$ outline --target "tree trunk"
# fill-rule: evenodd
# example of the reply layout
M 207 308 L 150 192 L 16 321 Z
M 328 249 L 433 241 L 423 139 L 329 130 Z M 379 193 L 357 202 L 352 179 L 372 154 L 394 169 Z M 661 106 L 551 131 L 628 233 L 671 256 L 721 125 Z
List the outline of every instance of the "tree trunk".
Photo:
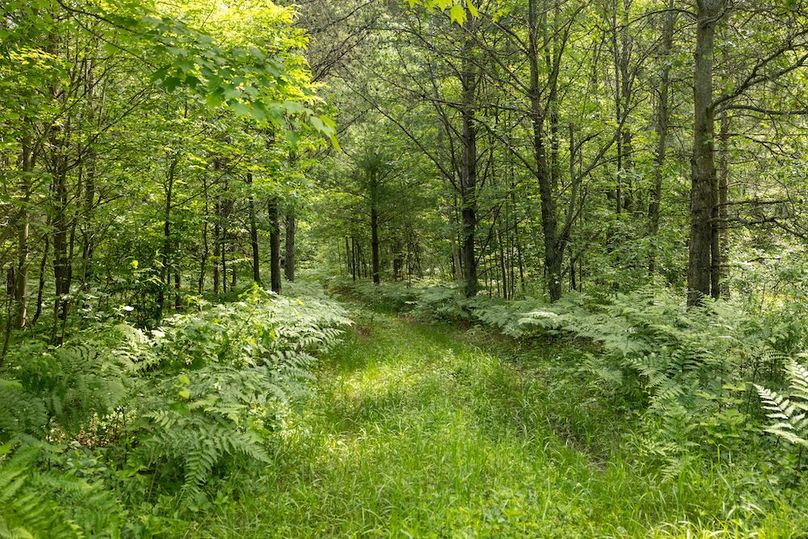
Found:
M 280 255 L 280 225 L 278 203 L 277 197 L 271 197 L 267 205 L 270 228 L 270 268 L 271 290 L 276 293 L 281 294 L 281 278 Z
M 720 146 L 719 177 L 718 184 L 718 207 L 719 243 L 720 263 L 718 268 L 719 274 L 719 284 L 718 288 L 720 297 L 730 298 L 730 289 L 727 283 L 730 266 L 728 262 L 729 258 L 728 217 L 729 193 L 729 136 L 730 120 L 727 112 L 722 112 L 719 138 Z
M 72 266 L 69 256 L 68 245 L 68 240 L 70 225 L 67 213 L 68 197 L 66 172 L 64 168 L 60 166 L 54 175 L 53 196 L 54 208 L 53 231 L 54 261 L 53 265 L 54 271 L 56 297 L 54 303 L 54 314 L 56 322 L 65 322 L 68 313 Z
M 358 255 L 356 242 L 354 237 L 351 235 L 350 242 L 350 269 L 353 281 L 357 281 L 357 263 Z M 348 247 L 348 239 L 346 236 L 346 250 Z
M 673 45 L 673 37 L 676 19 L 676 13 L 673 9 L 673 0 L 668 0 L 668 12 L 664 14 L 661 45 L 659 55 L 660 60 L 663 64 L 660 76 L 657 110 L 656 115 L 655 132 L 657 139 L 654 162 L 654 182 L 651 193 L 648 212 L 649 222 L 649 235 L 652 239 L 648 264 L 648 271 L 651 276 L 656 272 L 656 249 L 655 240 L 659 230 L 664 171 L 664 166 L 667 153 L 667 143 L 670 112 L 669 112 L 671 56 Z
M 378 210 L 374 201 L 373 200 L 371 210 L 371 239 L 372 279 L 373 283 L 377 285 L 380 284 L 380 266 L 379 243 L 379 235 L 378 231 L 379 225 Z
M 84 173 L 83 218 L 81 227 L 82 261 L 81 287 L 84 292 L 88 291 L 93 274 L 92 261 L 95 248 L 95 241 L 92 218 L 95 207 L 96 187 L 96 177 L 97 173 L 96 166 L 97 157 L 95 148 L 91 145 L 87 150 L 84 160 L 87 164 L 83 167 Z M 98 121 L 102 101 L 97 91 L 100 81 L 96 80 L 95 73 L 96 58 L 92 57 L 85 63 L 85 74 L 84 91 L 88 104 L 86 121 L 94 129 L 99 129 Z M 98 47 L 99 42 L 94 39 L 94 47 Z
M 50 236 L 45 233 L 45 243 L 42 252 L 42 257 L 40 261 L 38 281 L 38 287 L 35 312 L 30 325 L 35 325 L 39 319 L 42 313 L 47 266 L 47 260 L 50 247 Z M 47 221 L 50 225 L 50 220 L 48 217 Z
M 158 310 L 158 320 L 162 319 L 165 302 L 166 293 L 170 286 L 171 264 L 173 263 L 171 229 L 171 212 L 173 201 L 173 196 L 175 173 L 180 157 L 176 154 L 171 156 L 166 176 L 166 180 L 164 185 L 165 195 L 164 204 L 163 243 L 161 256 L 160 285 L 157 304 Z
M 228 241 L 228 223 L 232 208 L 232 201 L 225 200 L 220 203 L 221 218 L 220 229 L 220 245 L 219 250 L 221 265 L 221 277 L 222 292 L 227 294 L 228 290 L 228 276 L 227 263 Z M 225 193 L 227 190 L 227 185 L 225 185 Z
M 628 31 L 628 18 L 632 0 L 623 0 L 622 11 L 617 0 L 612 0 L 611 12 L 612 20 L 612 46 L 615 80 L 615 93 L 614 97 L 616 118 L 618 129 L 616 136 L 617 152 L 617 166 L 616 213 L 621 213 L 624 209 L 630 211 L 633 203 L 633 196 L 631 180 L 631 174 L 633 167 L 632 144 L 632 133 L 627 121 L 630 111 L 632 89 L 630 67 L 632 40 Z
M 260 264 L 260 256 L 258 234 L 254 198 L 251 191 L 248 200 L 249 221 L 250 231 L 250 238 L 252 257 L 252 265 L 253 281 L 258 284 L 261 285 Z M 246 183 L 251 187 L 253 183 L 253 178 L 252 173 L 247 173 L 246 179 Z
M 715 30 L 717 22 L 723 11 L 725 0 L 698 0 L 698 9 L 694 77 L 694 129 L 691 188 L 690 231 L 687 303 L 692 306 L 700 304 L 704 297 L 709 296 L 714 283 L 712 278 L 713 214 L 717 201 L 714 153 L 713 62 Z
M 541 202 L 541 215 L 544 240 L 544 267 L 550 301 L 557 301 L 562 295 L 561 273 L 563 258 L 563 246 L 558 237 L 558 224 L 556 212 L 555 188 L 547 158 L 544 137 L 544 127 L 545 113 L 540 100 L 539 80 L 540 68 L 538 60 L 539 49 L 538 38 L 538 11 L 537 0 L 529 0 L 528 24 L 530 81 L 529 88 L 529 97 L 531 105 L 530 117 L 533 133 L 532 142 Z
M 505 248 L 501 231 L 498 226 L 497 235 L 499 254 L 499 270 L 501 274 L 501 287 L 502 295 L 505 299 L 509 299 L 509 289 L 508 276 L 506 266 Z
M 203 176 L 204 210 L 204 214 L 202 224 L 202 252 L 200 258 L 200 270 L 197 285 L 197 289 L 199 294 L 203 293 L 206 276 L 207 262 L 209 253 L 208 236 L 209 204 L 207 179 Z
M 5 320 L 2 349 L 0 351 L 0 366 L 1 366 L 9 348 L 12 333 L 13 319 L 14 291 L 16 285 L 15 268 L 12 266 L 6 270 L 6 291 Z
M 175 264 L 174 273 L 174 286 L 175 298 L 174 307 L 176 310 L 180 310 L 182 306 L 181 287 L 181 270 L 179 264 Z
M 29 208 L 31 189 L 30 175 L 33 171 L 34 165 L 34 157 L 29 136 L 23 140 L 21 161 L 22 179 L 21 179 L 22 203 L 18 236 L 18 260 L 15 274 L 16 278 L 14 290 L 14 298 L 16 305 L 15 321 L 14 325 L 18 328 L 24 328 L 28 322 L 27 298 L 28 278 L 28 266 L 30 251 L 29 245 L 30 235 L 30 217 Z
M 289 282 L 295 282 L 296 266 L 296 248 L 295 244 L 296 236 L 296 215 L 291 209 L 286 213 L 285 228 L 285 263 L 284 268 L 286 280 Z
M 462 133 L 463 153 L 461 185 L 462 223 L 462 242 L 461 253 L 463 264 L 466 297 L 472 297 L 476 295 L 478 290 L 477 273 L 477 265 L 475 249 L 475 237 L 477 221 L 477 151 L 476 140 L 477 136 L 475 120 L 476 78 L 473 60 L 471 56 L 473 52 L 473 39 L 468 36 L 464 39 L 461 77 L 463 106 L 461 111 L 462 119 Z M 470 33 L 475 22 L 472 17 L 468 17 L 467 23 Z
M 221 230 L 220 219 L 221 221 L 221 203 L 217 200 L 214 204 L 214 241 L 213 264 L 213 289 L 215 294 L 218 295 L 220 288 L 220 251 L 222 247 Z

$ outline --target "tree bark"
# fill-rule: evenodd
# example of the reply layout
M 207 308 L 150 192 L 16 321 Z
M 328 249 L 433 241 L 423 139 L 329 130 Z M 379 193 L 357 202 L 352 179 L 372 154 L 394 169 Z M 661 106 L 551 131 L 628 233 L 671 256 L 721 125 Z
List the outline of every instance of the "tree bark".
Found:
M 19 223 L 18 244 L 18 257 L 15 275 L 16 279 L 14 290 L 14 300 L 16 304 L 15 320 L 14 325 L 19 329 L 25 328 L 28 322 L 27 292 L 28 284 L 28 267 L 30 252 L 29 244 L 30 236 L 30 217 L 29 208 L 31 189 L 31 180 L 30 176 L 34 167 L 34 158 L 30 137 L 26 137 L 23 141 L 22 147 L 21 166 L 22 176 L 20 184 L 22 193 L 22 205 Z
M 539 25 L 537 0 L 529 0 L 528 9 L 528 31 L 530 80 L 528 92 L 531 106 L 530 117 L 533 132 L 532 143 L 541 202 L 541 216 L 544 239 L 544 267 L 550 301 L 557 301 L 562 296 L 562 285 L 561 278 L 564 246 L 558 235 L 558 222 L 556 213 L 555 188 L 547 158 L 544 136 L 545 111 L 542 106 L 539 85 L 540 68 L 538 59 L 539 51 L 538 35 Z M 555 85 L 551 84 L 551 93 Z
M 223 200 L 220 204 L 220 242 L 219 251 L 221 266 L 221 277 L 222 292 L 227 294 L 228 290 L 227 252 L 228 250 L 228 222 L 231 214 L 232 204 L 231 200 Z M 227 192 L 227 185 L 225 185 L 225 192 Z
M 378 210 L 375 205 L 371 209 L 371 248 L 372 280 L 374 284 L 380 284 L 380 264 L 379 241 L 379 223 Z
M 281 294 L 281 277 L 280 254 L 280 226 L 278 202 L 277 198 L 273 197 L 269 199 L 267 207 L 270 229 L 270 272 L 271 290 L 276 293 Z
M 42 313 L 46 275 L 48 254 L 50 250 L 50 236 L 45 234 L 45 241 L 42 252 L 42 257 L 40 261 L 38 280 L 38 284 L 36 304 L 36 309 L 31 321 L 32 326 L 36 324 Z M 51 220 L 48 217 L 47 221 L 49 225 Z
M 474 297 L 478 291 L 475 239 L 477 220 L 477 132 L 475 122 L 476 76 L 473 60 L 473 39 L 466 35 L 464 39 L 461 77 L 462 93 L 462 135 L 463 150 L 460 192 L 461 196 L 462 245 L 461 250 L 465 285 L 464 292 L 466 297 Z M 473 32 L 473 17 L 467 17 L 467 32 Z
M 691 186 L 690 231 L 687 303 L 692 306 L 700 304 L 705 297 L 710 296 L 714 283 L 712 279 L 713 215 L 717 203 L 716 184 L 716 171 L 714 159 L 713 57 L 716 25 L 723 12 L 725 0 L 698 0 L 694 80 L 694 133 L 691 165 L 692 169 Z
M 213 286 L 214 294 L 218 295 L 220 290 L 220 250 L 222 249 L 221 228 L 220 222 L 221 220 L 221 203 L 217 200 L 214 204 L 214 232 L 213 267 Z
M 166 293 L 170 285 L 171 266 L 173 262 L 172 248 L 173 244 L 171 233 L 171 212 L 173 201 L 173 197 L 175 174 L 180 155 L 176 154 L 169 157 L 169 164 L 164 185 L 165 195 L 164 204 L 163 243 L 161 256 L 160 285 L 157 304 L 158 310 L 158 320 L 162 318 L 165 302 Z
M 649 234 L 651 242 L 648 265 L 648 271 L 651 276 L 656 272 L 656 261 L 657 251 L 655 243 L 658 234 L 661 214 L 661 206 L 664 172 L 664 166 L 667 154 L 669 123 L 670 114 L 669 110 L 671 62 L 670 58 L 673 46 L 673 37 L 676 19 L 676 13 L 673 9 L 673 0 L 668 0 L 668 12 L 664 14 L 661 45 L 659 53 L 659 57 L 663 64 L 660 75 L 655 127 L 657 141 L 654 160 L 654 182 L 651 193 L 648 212 L 649 224 Z
M 358 258 L 357 247 L 355 239 L 352 235 L 350 241 L 350 261 L 349 268 L 352 276 L 352 280 L 355 281 L 357 280 L 357 262 Z M 348 248 L 348 239 L 346 236 L 346 251 Z
M 250 229 L 250 239 L 252 258 L 252 265 L 253 281 L 259 285 L 261 284 L 260 265 L 260 255 L 254 196 L 251 191 L 248 200 L 249 223 Z M 246 182 L 251 189 L 253 183 L 253 178 L 252 173 L 247 173 L 246 178 Z
M 67 214 L 68 199 L 66 170 L 59 165 L 54 176 L 53 194 L 54 212 L 53 226 L 54 272 L 56 297 L 54 303 L 54 315 L 57 322 L 65 322 L 68 313 L 72 266 L 68 252 L 69 218 Z
M 174 306 L 175 310 L 180 310 L 182 306 L 181 285 L 181 269 L 178 264 L 175 264 L 174 271 L 174 289 L 175 295 L 174 300 Z
M 284 267 L 285 277 L 288 282 L 294 282 L 296 274 L 296 215 L 291 209 L 286 213 L 285 226 L 285 252 Z
M 203 292 L 206 278 L 207 263 L 209 254 L 208 235 L 208 221 L 210 215 L 207 178 L 203 175 L 202 179 L 203 183 L 204 209 L 204 214 L 202 224 L 202 252 L 200 258 L 200 268 L 197 286 L 197 290 L 200 295 Z
M 720 297 L 730 298 L 730 290 L 727 284 L 730 266 L 728 262 L 729 257 L 728 220 L 729 190 L 729 136 L 730 120 L 727 112 L 722 112 L 719 137 L 720 148 L 718 190 L 718 203 L 717 222 L 719 226 L 718 232 L 720 260 L 718 267 L 719 278 L 718 293 Z

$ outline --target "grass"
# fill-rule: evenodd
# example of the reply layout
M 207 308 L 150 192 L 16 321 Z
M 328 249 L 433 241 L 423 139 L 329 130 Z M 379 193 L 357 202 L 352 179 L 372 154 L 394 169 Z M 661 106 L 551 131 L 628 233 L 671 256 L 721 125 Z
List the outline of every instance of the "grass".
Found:
M 359 315 L 359 326 L 324 361 L 310 401 L 286 415 L 271 465 L 261 477 L 233 476 L 220 496 L 219 503 L 187 532 L 188 537 L 575 537 L 747 536 L 753 527 L 760 537 L 798 537 L 806 521 L 785 503 L 767 509 L 743 506 L 735 479 L 725 478 L 721 467 L 686 466 L 673 478 L 663 482 L 655 473 L 641 469 L 634 454 L 620 444 L 620 418 L 591 403 L 584 388 L 571 384 L 554 384 L 544 366 L 554 362 L 575 360 L 575 351 L 554 345 L 531 350 L 528 356 L 504 344 L 496 355 L 486 351 L 486 336 L 446 326 L 422 324 L 379 312 Z

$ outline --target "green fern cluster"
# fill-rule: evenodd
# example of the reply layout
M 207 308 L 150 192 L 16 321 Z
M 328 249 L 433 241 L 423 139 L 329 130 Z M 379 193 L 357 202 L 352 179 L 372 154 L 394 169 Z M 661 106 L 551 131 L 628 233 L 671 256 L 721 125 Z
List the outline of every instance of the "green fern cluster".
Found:
M 40 534 L 44 535 L 54 531 L 56 536 L 71 537 L 78 537 L 78 531 L 73 524 L 65 521 L 57 504 L 47 499 L 29 488 L 32 483 L 30 469 L 36 459 L 36 453 L 33 449 L 12 453 L 13 444 L 7 443 L 0 447 L 0 537 L 17 538 L 34 537 Z
M 772 349 L 769 342 L 750 329 L 751 317 L 735 305 L 724 302 L 708 303 L 700 309 L 687 309 L 673 293 L 652 288 L 647 288 L 602 302 L 580 298 L 577 303 L 528 313 L 522 321 L 522 326 L 540 333 L 549 331 L 585 340 L 596 345 L 596 350 L 588 354 L 577 369 L 583 379 L 591 375 L 601 382 L 594 389 L 621 400 L 629 410 L 641 411 L 646 428 L 639 435 L 637 445 L 639 451 L 662 460 L 666 476 L 673 477 L 690 452 L 744 451 L 744 442 L 753 438 L 758 430 L 754 418 L 755 410 L 749 406 L 748 381 L 776 374 L 786 358 L 785 354 Z
M 787 367 L 789 382 L 789 392 L 786 396 L 756 384 L 756 387 L 767 416 L 773 422 L 765 430 L 790 444 L 794 444 L 802 449 L 808 449 L 808 369 L 801 365 L 796 361 L 791 361 Z
M 47 433 L 70 436 L 77 434 L 95 416 L 102 416 L 112 411 L 126 396 L 125 381 L 131 368 L 129 360 L 101 341 L 89 339 L 55 347 L 43 341 L 34 340 L 17 347 L 7 358 L 4 370 L 0 376 L 0 442 L 18 434 L 25 434 L 41 438 Z
M 89 476 L 93 475 L 92 466 L 82 469 L 88 459 L 79 452 L 65 452 L 55 447 L 45 444 L 15 443 L 0 445 L 0 538 L 55 537 L 65 538 L 90 536 L 105 537 L 114 535 L 114 530 L 120 530 L 125 526 L 126 514 L 118 500 L 103 481 Z M 45 458 L 49 466 L 43 466 Z
M 140 380 L 140 391 L 145 397 L 138 403 L 137 420 L 131 427 L 139 443 L 136 453 L 140 470 L 157 475 L 163 484 L 180 483 L 182 500 L 195 503 L 203 498 L 203 486 L 214 475 L 214 469 L 224 469 L 239 459 L 257 462 L 267 461 L 266 445 L 267 435 L 277 428 L 277 418 L 284 413 L 284 408 L 303 394 L 317 355 L 323 353 L 338 340 L 344 328 L 350 321 L 340 306 L 328 300 L 315 298 L 290 298 L 272 294 L 256 287 L 238 302 L 216 306 L 199 314 L 175 316 L 150 339 L 137 344 L 145 349 L 148 366 Z M 155 368 L 152 357 L 158 358 L 160 368 Z
M 344 309 L 323 297 L 283 297 L 255 288 L 234 303 L 213 306 L 201 312 L 172 317 L 161 328 L 146 332 L 128 325 L 92 326 L 58 347 L 32 339 L 12 349 L 0 374 L 0 460 L 0 537 L 104 535 L 103 530 L 120 530 L 133 525 L 147 535 L 155 523 L 127 523 L 125 506 L 171 502 L 186 508 L 200 507 L 205 500 L 208 483 L 236 468 L 267 463 L 269 446 L 287 408 L 305 393 L 317 357 L 336 343 L 350 321 Z

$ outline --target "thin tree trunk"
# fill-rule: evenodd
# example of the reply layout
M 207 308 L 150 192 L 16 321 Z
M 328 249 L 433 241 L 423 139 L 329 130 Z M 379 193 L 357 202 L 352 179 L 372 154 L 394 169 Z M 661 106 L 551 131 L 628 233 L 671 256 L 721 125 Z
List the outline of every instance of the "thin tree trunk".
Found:
M 221 219 L 221 203 L 217 200 L 214 205 L 214 241 L 213 264 L 213 285 L 214 293 L 218 296 L 220 288 L 220 249 L 222 248 L 221 229 L 220 221 Z
M 729 138 L 730 120 L 727 112 L 722 113 L 719 137 L 720 147 L 718 201 L 719 245 L 720 258 L 719 271 L 719 293 L 722 298 L 730 298 L 730 288 L 727 283 L 730 268 L 729 259 L 728 216 L 729 192 Z
M 271 197 L 267 205 L 270 228 L 270 270 L 271 290 L 276 293 L 281 293 L 281 278 L 280 255 L 280 226 L 278 202 L 277 198 Z
M 664 16 L 661 45 L 659 55 L 660 60 L 663 64 L 660 77 L 655 127 L 655 132 L 657 139 L 654 162 L 654 182 L 651 193 L 648 212 L 649 222 L 649 235 L 652 239 L 649 256 L 648 271 L 651 276 L 656 272 L 656 261 L 657 251 L 655 243 L 655 239 L 658 234 L 661 214 L 661 203 L 663 186 L 664 168 L 667 152 L 667 145 L 669 117 L 670 80 L 671 62 L 670 58 L 673 46 L 673 37 L 676 19 L 676 13 L 673 9 L 673 0 L 668 0 L 668 11 Z
M 15 320 L 14 325 L 18 328 L 25 328 L 28 322 L 28 296 L 27 292 L 28 284 L 28 267 L 30 251 L 29 245 L 30 235 L 30 215 L 28 206 L 30 202 L 31 188 L 30 174 L 32 173 L 34 165 L 34 157 L 29 136 L 23 140 L 23 146 L 21 159 L 23 176 L 21 180 L 22 202 L 18 238 L 18 258 L 16 272 L 16 281 L 14 289 L 14 300 L 16 304 Z
M 502 297 L 508 300 L 508 274 L 505 268 L 505 246 L 502 240 L 502 231 L 497 226 L 497 243 L 499 243 L 499 270 L 502 275 Z
M 471 56 L 473 52 L 473 39 L 467 35 L 464 40 L 461 77 L 463 105 L 461 111 L 463 152 L 461 186 L 462 220 L 462 254 L 465 285 L 465 297 L 472 297 L 476 295 L 478 290 L 477 275 L 477 265 L 475 249 L 475 237 L 477 222 L 477 134 L 475 122 L 476 76 L 473 60 Z M 467 32 L 473 32 L 474 21 L 472 17 L 467 17 Z
M 539 48 L 538 39 L 538 11 L 537 0 L 529 0 L 528 24 L 530 81 L 529 92 L 531 107 L 530 115 L 533 133 L 532 141 L 541 201 L 541 214 L 544 239 L 544 267 L 550 301 L 557 301 L 562 295 L 561 275 L 563 259 L 563 246 L 558 237 L 558 224 L 556 212 L 555 189 L 547 159 L 544 137 L 544 128 L 545 112 L 540 102 L 539 77 L 540 69 L 538 61 Z M 551 84 L 551 93 L 554 93 L 555 84 Z
M 47 260 L 50 247 L 50 236 L 46 234 L 45 237 L 45 242 L 42 253 L 42 257 L 40 261 L 36 305 L 35 313 L 31 321 L 31 325 L 35 325 L 39 319 L 42 313 L 47 266 Z M 48 218 L 48 225 L 50 221 Z
M 200 268 L 197 288 L 199 295 L 203 292 L 205 283 L 208 257 L 209 255 L 208 232 L 209 207 L 208 188 L 207 180 L 203 175 L 204 213 L 202 224 L 202 253 L 200 259 Z
M 248 204 L 251 248 L 252 258 L 252 265 L 253 281 L 258 284 L 261 285 L 260 264 L 260 257 L 258 233 L 254 197 L 251 191 L 247 202 Z M 247 173 L 246 178 L 246 183 L 251 188 L 253 184 L 253 178 L 252 173 Z
M 68 198 L 66 173 L 63 167 L 59 166 L 59 170 L 54 175 L 54 216 L 53 225 L 54 267 L 55 289 L 56 297 L 54 303 L 54 314 L 56 323 L 66 321 L 69 305 L 69 297 L 71 285 L 71 262 L 69 258 L 69 219 L 67 215 Z
M 352 276 L 352 280 L 355 281 L 357 280 L 357 256 L 358 256 L 356 243 L 355 238 L 351 235 L 350 242 L 350 271 Z M 348 246 L 348 239 L 346 236 L 346 250 Z
M 373 283 L 377 285 L 380 284 L 380 264 L 379 241 L 379 224 L 378 211 L 374 201 L 371 208 L 371 247 L 372 279 Z
M 286 280 L 294 283 L 296 274 L 296 215 L 291 209 L 286 213 L 285 228 L 285 265 L 284 267 Z
M 5 309 L 6 313 L 5 320 L 2 349 L 0 351 L 0 365 L 1 367 L 8 350 L 11 338 L 13 322 L 14 296 L 14 291 L 16 284 L 16 280 L 14 267 L 7 269 L 6 278 L 6 302 Z
M 174 306 L 176 310 L 180 310 L 182 306 L 181 287 L 181 270 L 178 264 L 176 264 L 174 274 L 174 286 L 175 298 Z
M 158 320 L 162 319 L 165 302 L 166 292 L 170 285 L 169 281 L 171 273 L 170 272 L 173 261 L 172 248 L 173 242 L 171 236 L 171 212 L 173 201 L 173 196 L 175 173 L 180 157 L 176 154 L 171 156 L 166 176 L 165 189 L 163 235 L 163 243 L 161 256 L 160 285 L 157 304 L 158 308 Z
M 219 250 L 221 265 L 221 280 L 222 292 L 227 294 L 229 288 L 228 287 L 227 253 L 228 247 L 228 227 L 227 225 L 230 214 L 230 201 L 225 200 L 225 201 L 220 202 L 221 220 L 220 229 L 220 245 Z
M 698 0 L 698 9 L 694 77 L 694 128 L 690 219 L 691 223 L 688 270 L 688 305 L 699 305 L 704 297 L 710 296 L 712 286 L 716 284 L 712 275 L 713 213 L 717 203 L 716 183 L 716 170 L 714 160 L 713 64 L 715 29 L 719 18 L 723 12 L 725 0 Z

